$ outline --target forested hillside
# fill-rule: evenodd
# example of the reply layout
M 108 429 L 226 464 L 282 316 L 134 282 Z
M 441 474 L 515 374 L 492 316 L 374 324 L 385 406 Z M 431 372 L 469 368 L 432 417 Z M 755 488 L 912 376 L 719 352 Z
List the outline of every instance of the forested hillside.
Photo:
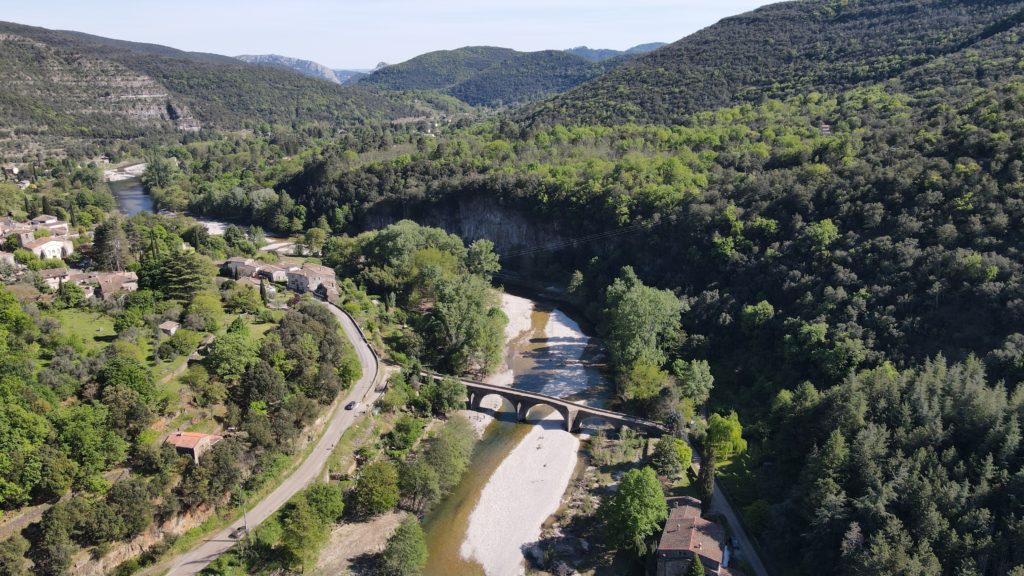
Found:
M 372 85 L 391 90 L 432 90 L 444 92 L 472 105 L 496 106 L 527 103 L 554 94 L 560 93 L 598 76 L 622 63 L 623 57 L 596 62 L 567 51 L 550 50 L 533 52 L 517 52 L 511 49 L 488 47 L 467 47 L 459 49 L 433 52 L 419 56 L 403 63 L 385 67 L 359 80 L 360 84 Z
M 691 112 L 776 97 L 795 95 L 812 89 L 832 91 L 894 79 L 936 59 L 959 53 L 971 54 L 976 45 L 1021 23 L 1024 4 L 1016 0 L 983 0 L 968 2 L 953 0 L 863 0 L 851 2 L 803 0 L 773 4 L 720 22 L 624 66 L 569 93 L 524 112 L 523 117 L 551 121 L 595 123 L 648 122 L 680 122 Z
M 672 119 L 677 125 L 563 126 L 498 121 L 461 130 L 396 159 L 350 167 L 332 153 L 284 185 L 315 217 L 344 205 L 362 223 L 381 205 L 394 203 L 410 213 L 462 199 L 485 198 L 501 210 L 527 214 L 536 224 L 555 223 L 566 238 L 602 237 L 549 250 L 541 240 L 508 250 L 502 264 L 534 275 L 557 272 L 592 318 L 607 321 L 612 282 L 637 283 L 619 271 L 628 264 L 645 284 L 672 289 L 683 305 L 684 342 L 661 342 L 652 371 L 626 361 L 617 366 L 621 396 L 629 408 L 661 419 L 693 410 L 683 388 L 688 360 L 707 359 L 714 375 L 711 409 L 739 411 L 751 448 L 727 477 L 732 495 L 780 574 L 1006 574 L 1024 562 L 1020 424 L 1024 402 L 1024 254 L 1023 89 L 1017 28 L 998 24 L 1024 3 L 940 2 L 931 7 L 944 18 L 913 27 L 894 50 L 903 56 L 883 66 L 882 36 L 861 39 L 860 59 L 801 56 L 782 68 L 773 97 L 698 113 L 666 115 L 661 103 L 635 109 L 645 119 Z M 898 29 L 904 2 L 850 2 L 843 18 L 825 15 L 841 8 L 809 1 L 778 5 L 727 22 L 770 20 L 775 27 L 816 37 L 842 29 Z M 584 122 L 609 99 L 582 99 L 594 85 L 576 91 L 572 122 Z M 666 71 L 664 81 L 688 91 L 714 93 L 715 77 L 692 85 Z M 612 74 L 632 80 L 635 93 L 658 93 L 659 81 L 626 75 L 632 64 Z M 736 34 L 705 38 L 710 46 L 737 40 Z M 718 93 L 722 103 L 744 97 L 732 89 Z M 802 18 L 812 11 L 819 20 L 815 27 Z M 971 50 L 951 50 L 969 41 Z
M 390 65 L 375 71 L 359 81 L 362 84 L 372 85 L 391 90 L 442 90 L 467 79 L 478 73 L 514 56 L 516 52 L 512 49 L 484 46 L 477 46 L 437 51 L 421 55 L 402 63 Z
M 596 64 L 564 51 L 549 50 L 540 52 L 518 53 L 511 58 L 500 62 L 449 88 L 447 93 L 472 105 L 511 105 L 537 100 L 548 95 L 560 93 L 598 76 L 619 64 L 617 60 Z
M 55 31 L 0 22 L 0 72 L 8 81 L 0 92 L 0 128 L 9 148 L 27 151 L 30 145 L 59 150 L 70 140 L 137 137 L 141 134 L 210 128 L 239 128 L 263 123 L 322 122 L 349 125 L 422 115 L 426 112 L 394 94 L 380 96 L 367 88 L 342 87 L 286 71 L 249 65 L 228 57 L 184 52 L 160 46 L 111 40 L 82 34 Z

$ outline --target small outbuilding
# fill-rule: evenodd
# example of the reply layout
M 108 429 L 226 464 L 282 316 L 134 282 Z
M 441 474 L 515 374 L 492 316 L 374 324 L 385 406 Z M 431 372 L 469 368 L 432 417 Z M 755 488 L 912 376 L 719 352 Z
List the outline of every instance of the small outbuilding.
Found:
M 173 446 L 178 454 L 191 456 L 195 462 L 198 462 L 199 458 L 223 438 L 222 436 L 195 432 L 174 432 L 165 441 Z
M 168 320 L 162 323 L 158 327 L 162 333 L 168 336 L 173 336 L 178 330 L 180 328 L 180 324 L 177 322 Z

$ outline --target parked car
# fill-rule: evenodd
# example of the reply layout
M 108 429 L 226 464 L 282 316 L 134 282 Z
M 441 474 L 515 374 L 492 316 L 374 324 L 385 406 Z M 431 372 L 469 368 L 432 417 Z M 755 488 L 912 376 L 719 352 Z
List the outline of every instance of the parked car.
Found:
M 354 401 L 350 401 L 349 403 L 345 405 L 345 410 L 350 410 L 354 409 L 357 404 L 358 403 Z
M 248 531 L 245 526 L 239 526 L 233 530 L 230 534 L 230 538 L 234 539 L 238 539 L 246 535 Z

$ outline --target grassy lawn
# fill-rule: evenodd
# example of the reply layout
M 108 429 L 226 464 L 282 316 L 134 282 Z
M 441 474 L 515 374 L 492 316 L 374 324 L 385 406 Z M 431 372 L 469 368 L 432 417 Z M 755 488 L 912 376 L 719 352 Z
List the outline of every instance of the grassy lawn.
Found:
M 81 309 L 66 309 L 55 312 L 54 316 L 60 320 L 64 333 L 69 337 L 83 342 L 89 352 L 97 351 L 113 341 L 116 336 L 113 326 L 113 319 L 102 313 Z
M 666 496 L 690 496 L 695 498 L 699 498 L 696 487 L 696 474 L 692 468 L 688 468 L 683 476 L 666 489 Z
M 733 505 L 740 509 L 758 499 L 758 493 L 751 468 L 753 459 L 750 450 L 741 455 L 717 461 L 716 477 L 725 488 Z
M 399 418 L 400 414 L 383 413 L 379 414 L 371 413 L 360 419 L 344 433 L 334 449 L 327 465 L 330 472 L 335 473 L 345 473 L 355 461 L 355 454 L 362 446 L 375 442 L 394 427 L 394 422 Z

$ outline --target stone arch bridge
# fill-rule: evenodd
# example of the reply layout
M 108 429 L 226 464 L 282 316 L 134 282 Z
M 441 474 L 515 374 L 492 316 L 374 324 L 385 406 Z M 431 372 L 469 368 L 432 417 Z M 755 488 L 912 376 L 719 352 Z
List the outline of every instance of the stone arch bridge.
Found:
M 563 417 L 565 429 L 573 434 L 581 431 L 583 421 L 592 418 L 599 419 L 617 428 L 628 427 L 652 437 L 659 437 L 667 433 L 667 429 L 660 423 L 613 411 L 601 409 L 538 393 L 521 390 L 505 386 L 494 385 L 476 381 L 461 379 L 467 390 L 467 408 L 476 411 L 481 411 L 481 403 L 486 396 L 496 395 L 509 402 L 514 409 L 518 421 L 525 422 L 530 409 L 541 405 L 551 407 Z M 435 374 L 427 374 L 435 378 L 442 378 Z

